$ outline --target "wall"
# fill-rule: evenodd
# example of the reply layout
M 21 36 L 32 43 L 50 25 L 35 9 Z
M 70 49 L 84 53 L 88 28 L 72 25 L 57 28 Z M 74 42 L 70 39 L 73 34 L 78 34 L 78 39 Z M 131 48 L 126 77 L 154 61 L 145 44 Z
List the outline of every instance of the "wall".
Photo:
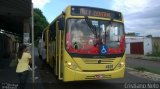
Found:
M 126 44 L 126 48 L 125 52 L 126 54 L 130 54 L 130 43 L 128 41 Z
M 8 58 L 14 53 L 16 53 L 16 44 L 15 46 L 16 41 L 14 40 L 14 36 L 8 36 L 5 34 L 0 34 L 0 58 L 4 57 L 2 58 Z
M 127 37 L 125 38 L 126 40 L 126 54 L 130 54 L 131 53 L 130 48 L 130 43 L 139 42 L 143 42 L 144 50 L 144 55 L 149 54 L 147 53 L 151 54 L 152 52 L 152 39 L 148 37 Z M 160 47 L 160 46 L 159 45 L 159 47 Z
M 145 37 L 144 42 L 144 54 L 146 55 L 147 54 L 151 54 L 152 52 L 152 39 L 150 38 Z
M 133 42 L 143 42 L 143 37 L 125 37 L 126 43 L 126 54 L 130 54 L 131 53 L 130 48 L 130 43 Z

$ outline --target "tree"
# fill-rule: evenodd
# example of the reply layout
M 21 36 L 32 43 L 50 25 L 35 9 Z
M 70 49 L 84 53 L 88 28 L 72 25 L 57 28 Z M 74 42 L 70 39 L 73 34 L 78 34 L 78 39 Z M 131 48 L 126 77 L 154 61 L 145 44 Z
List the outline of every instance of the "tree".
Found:
M 152 37 L 152 35 L 150 34 L 145 37 Z
M 40 9 L 36 8 L 34 8 L 34 30 L 35 40 L 37 40 L 40 36 L 41 38 L 41 35 L 43 31 L 45 28 L 45 26 L 46 28 L 48 24 L 49 24 L 45 17 Z
M 125 34 L 128 36 L 135 36 L 137 34 L 134 32 L 129 32 Z

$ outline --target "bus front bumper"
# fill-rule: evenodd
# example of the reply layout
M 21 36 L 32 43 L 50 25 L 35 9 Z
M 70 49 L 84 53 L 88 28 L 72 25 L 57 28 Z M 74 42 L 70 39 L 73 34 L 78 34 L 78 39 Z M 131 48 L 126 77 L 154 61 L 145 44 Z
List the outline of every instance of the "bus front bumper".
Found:
M 123 78 L 124 77 L 125 67 L 124 65 L 123 67 L 122 67 L 119 69 L 110 71 L 106 71 L 94 72 L 88 72 L 76 71 L 71 69 L 67 67 L 64 68 L 64 77 L 63 81 L 65 82 L 70 81 L 74 81 L 89 80 L 99 80 L 106 79 L 119 78 Z

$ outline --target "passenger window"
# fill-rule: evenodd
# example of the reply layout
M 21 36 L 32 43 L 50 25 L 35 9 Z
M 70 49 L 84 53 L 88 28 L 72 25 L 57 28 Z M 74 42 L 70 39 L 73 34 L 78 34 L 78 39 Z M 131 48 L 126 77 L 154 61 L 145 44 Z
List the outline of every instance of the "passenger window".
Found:
M 46 30 L 43 34 L 43 41 L 45 41 L 46 35 Z
M 54 23 L 50 26 L 49 31 L 50 31 L 49 34 L 50 32 L 50 37 L 49 37 L 51 42 L 51 40 L 54 41 L 55 40 L 56 34 L 56 23 Z

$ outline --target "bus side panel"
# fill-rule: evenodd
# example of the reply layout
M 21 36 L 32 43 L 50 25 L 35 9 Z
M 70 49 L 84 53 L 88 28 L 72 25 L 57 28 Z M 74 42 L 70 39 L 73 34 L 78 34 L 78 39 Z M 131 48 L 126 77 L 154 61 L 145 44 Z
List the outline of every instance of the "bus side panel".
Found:
M 49 42 L 48 49 L 48 54 L 49 58 L 48 56 L 49 60 L 49 64 L 52 69 L 53 67 L 53 44 L 52 46 L 53 42 L 51 42 L 53 41 Z
M 45 39 L 46 51 L 46 62 L 49 63 L 48 52 L 48 30 L 46 30 L 45 33 Z
M 58 60 L 58 53 L 59 51 L 58 44 L 59 46 L 58 41 L 59 38 L 58 29 L 56 25 L 56 47 L 55 45 L 56 49 L 56 58 L 55 56 L 56 62 L 56 75 L 58 75 L 59 71 L 59 66 L 58 63 L 59 65 Z M 57 21 L 56 20 L 56 22 L 57 22 Z

